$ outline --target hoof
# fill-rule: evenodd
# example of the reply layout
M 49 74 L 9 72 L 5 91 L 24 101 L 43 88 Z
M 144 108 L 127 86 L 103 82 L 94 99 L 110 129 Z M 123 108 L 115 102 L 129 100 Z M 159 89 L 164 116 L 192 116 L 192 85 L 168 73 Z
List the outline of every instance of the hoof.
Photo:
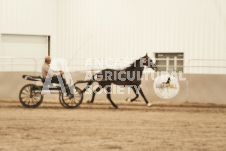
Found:
M 87 104 L 93 103 L 89 100 L 88 99 Z
M 118 109 L 118 106 L 112 106 L 114 107 L 110 106 L 109 109 Z
M 149 108 L 150 107 L 152 106 L 152 103 L 149 103 L 147 104 Z
M 131 102 L 131 99 L 127 98 L 126 101 Z
M 118 106 L 117 105 L 113 105 L 114 108 L 117 109 L 118 109 Z

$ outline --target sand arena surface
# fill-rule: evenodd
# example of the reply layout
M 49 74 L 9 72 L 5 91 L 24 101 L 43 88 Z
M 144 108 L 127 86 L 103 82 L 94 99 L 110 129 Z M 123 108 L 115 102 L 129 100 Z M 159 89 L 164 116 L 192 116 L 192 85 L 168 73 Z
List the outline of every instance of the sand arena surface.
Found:
M 97 102 L 93 104 L 87 104 L 83 103 L 78 109 L 64 109 L 57 101 L 54 103 L 48 103 L 44 101 L 38 109 L 27 109 L 21 106 L 20 102 L 10 101 L 0 101 L 0 151 L 27 150 L 85 150 L 83 151 L 91 150 L 133 150 L 137 151 L 142 150 L 158 151 L 175 150 L 182 151 L 186 150 L 199 151 L 226 151 L 226 107 L 210 107 L 208 106 L 202 107 L 190 105 L 185 106 L 175 105 L 161 105 L 157 104 L 150 108 L 146 106 L 143 102 L 137 103 L 122 103 L 115 101 L 120 109 L 113 109 L 108 101 L 102 102 Z

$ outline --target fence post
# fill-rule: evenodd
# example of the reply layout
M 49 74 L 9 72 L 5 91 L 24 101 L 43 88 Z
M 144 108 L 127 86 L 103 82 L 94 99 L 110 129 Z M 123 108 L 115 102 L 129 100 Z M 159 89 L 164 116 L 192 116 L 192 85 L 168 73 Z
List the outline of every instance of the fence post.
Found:
M 33 58 L 34 64 L 34 70 L 36 77 L 37 75 L 37 58 Z
M 169 57 L 167 57 L 166 60 L 166 71 L 169 72 Z
M 190 69 L 190 60 L 192 59 L 189 59 L 187 63 L 187 82 L 186 93 L 187 91 L 186 101 L 190 101 L 188 99 L 189 95 L 188 97 L 189 93 L 189 83 Z
M 175 56 L 174 59 L 174 71 L 177 71 L 177 56 Z

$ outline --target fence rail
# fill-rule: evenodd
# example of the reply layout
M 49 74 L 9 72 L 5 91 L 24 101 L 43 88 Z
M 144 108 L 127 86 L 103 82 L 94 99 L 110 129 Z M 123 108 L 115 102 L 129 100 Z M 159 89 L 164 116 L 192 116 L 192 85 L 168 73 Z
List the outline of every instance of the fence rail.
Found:
M 186 63 L 184 62 L 187 60 L 183 59 L 167 58 L 166 59 L 160 58 L 159 58 L 154 60 L 159 61 L 166 61 L 165 64 L 158 65 L 158 68 L 165 68 L 167 72 L 168 71 L 176 71 L 175 69 L 179 68 L 183 69 L 184 74 L 185 73 L 197 73 L 193 71 L 191 71 L 195 69 L 200 70 L 200 68 L 205 68 L 217 70 L 215 69 L 223 69 L 223 72 L 216 72 L 212 74 L 226 74 L 226 59 L 188 59 Z M 45 59 L 41 58 L 22 58 L 4 57 L 0 57 L 0 71 L 31 71 L 37 73 L 37 72 L 41 72 L 41 67 Z M 69 67 L 71 71 L 96 71 L 101 70 L 105 68 L 110 68 L 109 66 L 105 65 L 91 66 L 93 65 L 86 65 L 86 60 L 88 59 L 76 59 L 73 61 L 69 63 L 71 64 L 67 65 Z M 175 61 L 175 62 L 179 61 L 183 61 L 183 65 L 170 64 L 166 62 L 169 61 Z M 115 66 L 112 68 L 121 69 L 127 66 L 127 64 L 122 64 L 122 66 Z M 213 65 L 208 65 L 212 63 L 213 62 L 217 62 L 217 64 L 222 64 L 220 65 L 216 65 L 216 63 Z M 116 59 L 122 61 L 124 60 L 122 59 Z M 132 61 L 131 59 L 130 64 Z M 209 64 L 207 65 L 204 64 Z

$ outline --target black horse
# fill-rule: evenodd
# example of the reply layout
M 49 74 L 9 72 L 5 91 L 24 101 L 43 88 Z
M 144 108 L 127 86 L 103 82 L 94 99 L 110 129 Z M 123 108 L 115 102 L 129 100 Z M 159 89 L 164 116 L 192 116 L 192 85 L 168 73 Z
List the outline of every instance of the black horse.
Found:
M 108 99 L 115 108 L 118 108 L 116 104 L 112 101 L 111 96 L 111 85 L 112 83 L 118 85 L 126 87 L 131 87 L 134 92 L 136 95 L 136 97 L 130 100 L 132 102 L 138 98 L 140 93 L 149 107 L 152 104 L 148 102 L 140 86 L 141 82 L 142 75 L 144 68 L 144 66 L 146 66 L 153 69 L 153 70 L 158 67 L 153 63 L 153 62 L 151 58 L 149 58 L 147 54 L 145 56 L 140 58 L 135 61 L 128 67 L 127 67 L 123 70 L 105 69 L 97 73 L 92 77 L 90 81 L 79 81 L 76 83 L 84 83 L 88 82 L 87 86 L 83 89 L 83 93 L 90 87 L 93 82 L 98 82 L 100 86 L 96 88 L 93 92 L 91 101 L 88 103 L 93 103 L 96 93 L 100 91 L 102 88 L 106 89 L 107 93 L 107 97 Z

